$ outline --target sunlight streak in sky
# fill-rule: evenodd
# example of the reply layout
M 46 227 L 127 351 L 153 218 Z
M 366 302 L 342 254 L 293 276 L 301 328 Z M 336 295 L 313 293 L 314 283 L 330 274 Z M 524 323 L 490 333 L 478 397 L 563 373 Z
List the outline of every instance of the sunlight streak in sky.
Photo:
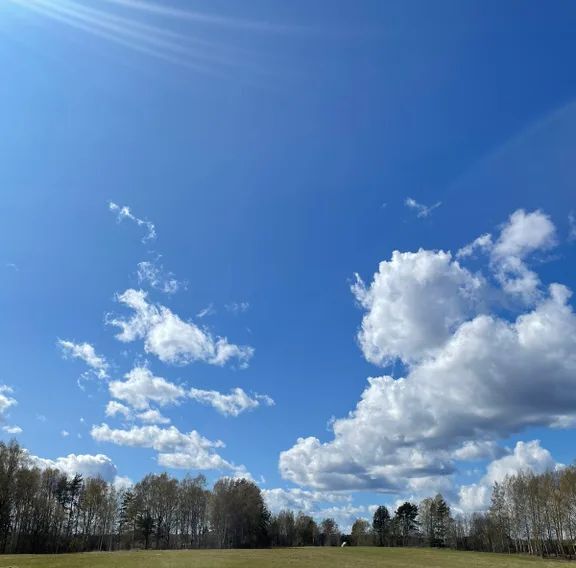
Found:
M 224 68 L 251 67 L 256 71 L 260 71 L 250 59 L 255 54 L 243 49 L 232 47 L 200 37 L 199 30 L 191 29 L 189 33 L 176 32 L 168 27 L 155 25 L 139 20 L 143 13 L 158 16 L 167 16 L 185 21 L 216 26 L 235 27 L 247 30 L 274 31 L 274 26 L 242 20 L 236 20 L 179 9 L 161 6 L 153 3 L 128 0 L 105 0 L 108 4 L 122 8 L 123 16 L 111 10 L 96 9 L 76 0 L 9 0 L 14 4 L 55 21 L 72 27 L 146 55 L 199 72 L 215 75 L 220 75 Z
M 290 27 L 271 24 L 266 22 L 261 22 L 229 18 L 171 7 L 144 0 L 103 0 L 106 2 L 120 6 L 154 14 L 166 17 L 182 19 L 220 26 L 264 32 L 272 32 L 291 31 Z

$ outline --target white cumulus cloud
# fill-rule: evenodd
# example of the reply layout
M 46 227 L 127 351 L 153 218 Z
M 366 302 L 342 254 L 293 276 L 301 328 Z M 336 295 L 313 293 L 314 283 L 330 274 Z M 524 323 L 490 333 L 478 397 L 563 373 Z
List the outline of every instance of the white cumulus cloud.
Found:
M 512 453 L 493 461 L 488 465 L 486 473 L 478 483 L 461 486 L 459 492 L 459 505 L 462 510 L 469 512 L 482 511 L 489 507 L 494 482 L 502 482 L 506 477 L 525 471 L 530 471 L 537 474 L 554 469 L 558 466 L 548 450 L 541 447 L 539 439 L 528 442 L 518 442 Z
M 108 482 L 114 482 L 117 475 L 117 467 L 109 457 L 103 454 L 90 455 L 90 454 L 70 454 L 53 460 L 30 455 L 30 459 L 34 465 L 43 469 L 48 468 L 55 468 L 70 476 L 80 474 L 86 477 L 100 477 Z
M 288 509 L 294 511 L 301 511 L 309 513 L 327 503 L 351 503 L 352 499 L 351 496 L 338 493 L 334 493 L 306 490 L 299 488 L 275 488 L 261 490 L 264 498 L 270 510 L 275 513 Z
M 537 298 L 540 281 L 536 273 L 526 266 L 525 260 L 535 252 L 548 250 L 556 245 L 556 229 L 549 217 L 540 211 L 527 213 L 523 210 L 519 210 L 513 213 L 503 228 L 499 238 L 495 243 L 491 251 L 491 257 L 498 278 L 506 292 L 517 295 L 527 302 L 533 301 Z
M 495 241 L 490 233 L 484 234 L 459 250 L 456 256 L 460 259 L 472 256 L 476 252 L 488 254 L 493 272 L 504 292 L 517 297 L 528 303 L 532 303 L 540 297 L 540 280 L 537 274 L 528 268 L 526 261 L 534 253 L 547 251 L 557 244 L 556 229 L 550 218 L 539 210 L 528 212 L 521 209 L 514 212 L 502 227 L 500 234 Z
M 11 396 L 13 390 L 10 386 L 6 385 L 0 385 L 0 421 L 5 420 L 7 412 L 13 406 L 17 405 L 16 399 Z M 15 431 L 11 433 L 16 433 Z
M 314 491 L 309 491 L 297 488 L 290 489 L 274 488 L 261 491 L 270 511 L 274 513 L 284 510 L 301 511 L 313 517 L 319 522 L 325 518 L 333 518 L 337 523 L 341 531 L 345 533 L 350 532 L 351 526 L 358 517 L 371 518 L 377 505 L 362 505 L 358 506 L 353 504 L 351 496 L 338 493 L 333 493 Z
M 127 373 L 125 381 L 111 381 L 109 384 L 109 391 L 112 397 L 126 403 L 132 407 L 141 410 L 147 410 L 151 401 L 163 407 L 164 406 L 176 403 L 185 396 L 185 390 L 181 387 L 172 383 L 161 377 L 155 377 L 147 367 L 136 367 Z M 118 404 L 113 407 L 120 413 Z
M 116 401 L 109 401 L 106 406 L 105 413 L 108 417 L 122 416 L 127 419 L 131 418 L 132 414 L 131 409 L 127 406 L 123 404 Z
M 321 490 L 365 489 L 394 492 L 417 491 L 447 482 L 461 460 L 473 460 L 502 455 L 495 442 L 524 428 L 548 426 L 563 427 L 575 424 L 576 412 L 576 316 L 570 303 L 571 292 L 563 285 L 553 284 L 540 294 L 534 304 L 509 318 L 491 310 L 490 304 L 483 304 L 482 283 L 486 278 L 466 272 L 448 253 L 424 251 L 417 253 L 395 253 L 391 261 L 382 264 L 371 285 L 357 285 L 355 292 L 366 312 L 359 338 L 367 360 L 382 364 L 397 356 L 405 362 L 405 377 L 398 379 L 386 375 L 370 378 L 357 406 L 345 417 L 332 421 L 333 436 L 327 442 L 311 436 L 298 439 L 294 446 L 281 454 L 279 464 L 282 477 L 303 486 Z M 546 218 L 526 221 L 526 212 L 513 215 L 497 240 L 498 254 L 524 259 L 526 254 L 551 245 L 553 237 Z M 518 222 L 524 230 L 511 229 Z
M 156 409 L 149 408 L 140 412 L 134 412 L 130 407 L 113 400 L 108 402 L 105 411 L 106 416 L 111 417 L 121 416 L 128 421 L 140 420 L 142 422 L 150 424 L 166 424 L 170 423 L 170 419 L 164 416 Z
M 480 276 L 471 273 L 454 261 L 450 252 L 421 250 L 415 253 L 402 253 L 394 250 L 391 260 L 380 263 L 378 272 L 374 274 L 372 282 L 367 286 L 358 276 L 352 290 L 357 300 L 366 311 L 358 337 L 360 345 L 367 360 L 376 364 L 388 364 L 397 357 L 407 362 L 416 361 L 442 347 L 460 324 L 478 312 L 482 303 L 484 282 Z
M 134 484 L 133 480 L 127 476 L 121 476 L 117 475 L 113 481 L 114 488 L 118 491 L 124 491 L 130 489 Z
M 162 415 L 158 410 L 154 409 L 148 409 L 148 410 L 141 412 L 136 415 L 137 419 L 143 422 L 153 424 L 166 424 L 170 423 L 170 419 Z
M 118 296 L 118 301 L 134 311 L 133 317 L 127 319 L 107 317 L 107 322 L 121 329 L 117 337 L 120 341 L 129 342 L 143 338 L 145 351 L 156 355 L 162 362 L 178 365 L 184 365 L 198 361 L 220 366 L 236 360 L 240 366 L 246 366 L 254 351 L 252 347 L 234 345 L 222 337 L 215 337 L 209 332 L 190 322 L 183 321 L 167 307 L 149 303 L 145 291 L 129 289 Z
M 225 445 L 220 441 L 210 441 L 194 430 L 188 433 L 183 433 L 173 426 L 162 428 L 155 425 L 151 426 L 133 427 L 129 429 L 113 429 L 104 423 L 99 426 L 93 426 L 91 433 L 94 440 L 101 442 L 107 442 L 122 446 L 149 448 L 158 452 L 157 459 L 160 466 L 179 469 L 220 470 L 245 471 L 243 466 L 236 466 L 222 458 L 215 450 Z
M 23 430 L 21 427 L 14 425 L 7 425 L 2 427 L 2 430 L 7 433 L 15 435 L 19 434 L 23 432 Z
M 222 414 L 229 416 L 237 416 L 244 412 L 254 409 L 262 405 L 270 406 L 274 405 L 273 399 L 266 395 L 262 395 L 256 394 L 251 397 L 242 389 L 237 387 L 231 390 L 230 394 L 224 394 L 214 390 L 204 390 L 193 388 L 188 391 L 188 396 L 192 399 L 204 404 L 210 405 Z

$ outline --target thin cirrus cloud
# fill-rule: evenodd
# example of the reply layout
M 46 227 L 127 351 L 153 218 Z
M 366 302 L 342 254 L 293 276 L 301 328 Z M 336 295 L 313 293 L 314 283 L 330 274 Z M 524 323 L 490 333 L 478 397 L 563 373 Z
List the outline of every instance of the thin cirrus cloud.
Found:
M 224 306 L 227 311 L 236 315 L 247 311 L 251 308 L 249 302 L 243 301 L 241 302 L 234 302 L 227 304 Z
M 196 317 L 200 319 L 216 314 L 216 311 L 212 302 L 210 304 L 201 310 L 196 314 Z
M 414 199 L 410 197 L 405 199 L 405 205 L 409 208 L 415 211 L 418 218 L 425 218 L 430 216 L 433 211 L 442 205 L 441 201 L 429 206 L 418 202 Z
M 387 375 L 370 378 L 361 398 L 349 415 L 332 422 L 333 439 L 323 442 L 312 436 L 298 439 L 293 446 L 280 454 L 280 471 L 285 479 L 318 490 L 371 490 L 414 493 L 436 487 L 450 489 L 457 462 L 498 454 L 496 441 L 533 426 L 568 427 L 576 425 L 576 316 L 570 303 L 571 292 L 559 282 L 544 286 L 537 277 L 533 287 L 538 291 L 531 304 L 516 304 L 518 313 L 505 318 L 491 302 L 494 293 L 485 283 L 491 279 L 502 295 L 516 297 L 516 291 L 499 278 L 499 264 L 489 260 L 483 274 L 472 273 L 448 252 L 419 250 L 416 254 L 395 252 L 390 260 L 383 261 L 369 286 L 359 282 L 352 288 L 365 312 L 358 342 L 367 361 L 384 365 L 400 359 L 407 373 L 400 380 Z M 498 247 L 498 258 L 518 258 L 527 263 L 530 255 L 552 246 L 551 220 L 542 213 L 517 211 L 509 218 L 494 241 Z M 386 305 L 396 306 L 392 318 Z
M 224 337 L 213 336 L 210 332 L 182 319 L 165 306 L 148 302 L 146 291 L 129 289 L 117 296 L 117 301 L 134 311 L 130 318 L 107 317 L 107 323 L 121 329 L 116 338 L 123 342 L 130 342 L 143 338 L 145 352 L 156 355 L 162 362 L 177 365 L 185 365 L 195 362 L 202 362 L 218 366 L 222 366 L 234 362 L 241 368 L 246 367 L 254 352 L 251 346 L 241 346 L 231 343 Z
M 157 235 L 155 226 L 152 222 L 136 217 L 128 206 L 121 206 L 113 202 L 109 202 L 109 210 L 116 214 L 117 221 L 121 222 L 126 219 L 132 221 L 139 227 L 143 228 L 145 230 L 145 234 L 142 238 L 143 243 L 156 239 Z

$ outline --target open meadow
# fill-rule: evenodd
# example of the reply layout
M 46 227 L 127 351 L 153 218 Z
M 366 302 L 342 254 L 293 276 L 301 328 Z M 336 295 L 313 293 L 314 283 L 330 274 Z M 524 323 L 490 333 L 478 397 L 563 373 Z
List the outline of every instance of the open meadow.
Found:
M 448 550 L 426 549 L 363 547 L 337 548 L 319 548 L 318 547 L 262 550 L 205 550 L 183 551 L 149 551 L 52 555 L 13 555 L 0 557 L 0 568 L 229 568 L 262 568 L 266 567 L 283 568 L 367 568 L 377 566 L 389 568 L 490 568 L 494 567 L 509 568 L 540 568 L 557 567 L 561 562 L 554 560 L 542 560 L 538 558 L 513 555 L 465 552 Z

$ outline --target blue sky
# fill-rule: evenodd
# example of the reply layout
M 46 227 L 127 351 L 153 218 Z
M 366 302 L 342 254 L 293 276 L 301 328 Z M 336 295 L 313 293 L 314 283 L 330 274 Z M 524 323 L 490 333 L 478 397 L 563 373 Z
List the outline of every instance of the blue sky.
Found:
M 527 466 L 542 468 L 573 461 L 571 419 L 576 371 L 570 356 L 576 328 L 570 300 L 548 290 L 553 282 L 574 290 L 576 80 L 572 67 L 576 10 L 571 2 L 539 3 L 327 1 L 173 2 L 162 7 L 144 0 L 11 0 L 0 5 L 0 104 L 1 270 L 0 382 L 13 390 L 2 391 L 3 438 L 16 437 L 33 455 L 66 468 L 137 479 L 148 471 L 204 472 L 209 478 L 248 471 L 266 490 L 271 506 L 291 505 L 337 516 L 344 526 L 354 515 L 370 515 L 369 505 L 443 490 L 456 508 L 481 508 L 486 486 L 504 472 Z M 474 354 L 487 353 L 471 379 L 461 367 L 433 372 L 467 328 L 484 317 L 511 327 L 522 314 L 549 331 L 529 350 L 517 328 L 509 363 L 498 345 L 476 344 Z M 371 391 L 366 378 L 386 376 L 433 385 L 438 399 L 468 411 L 444 413 L 434 401 L 378 383 Z M 119 297 L 129 289 L 145 304 L 138 321 Z M 542 348 L 543 371 L 525 377 L 528 354 Z M 367 415 L 357 409 L 349 424 L 338 421 L 354 411 L 363 393 L 376 398 Z M 183 435 L 196 430 L 203 439 L 159 440 L 171 428 Z M 156 409 L 171 423 L 145 421 L 137 414 Z M 493 235 L 469 254 L 456 252 L 485 233 Z M 456 391 L 469 380 L 468 391 L 483 386 L 476 402 Z M 114 417 L 105 415 L 109 401 L 125 405 Z M 462 460 L 462 444 L 484 444 Z M 475 402 L 483 424 L 470 419 Z M 419 410 L 434 416 L 433 432 Z M 358 432 L 358 441 L 332 427 Z M 366 284 L 352 290 L 357 272 Z M 547 313 L 551 301 L 566 311 Z M 236 387 L 244 394 L 223 400 Z

